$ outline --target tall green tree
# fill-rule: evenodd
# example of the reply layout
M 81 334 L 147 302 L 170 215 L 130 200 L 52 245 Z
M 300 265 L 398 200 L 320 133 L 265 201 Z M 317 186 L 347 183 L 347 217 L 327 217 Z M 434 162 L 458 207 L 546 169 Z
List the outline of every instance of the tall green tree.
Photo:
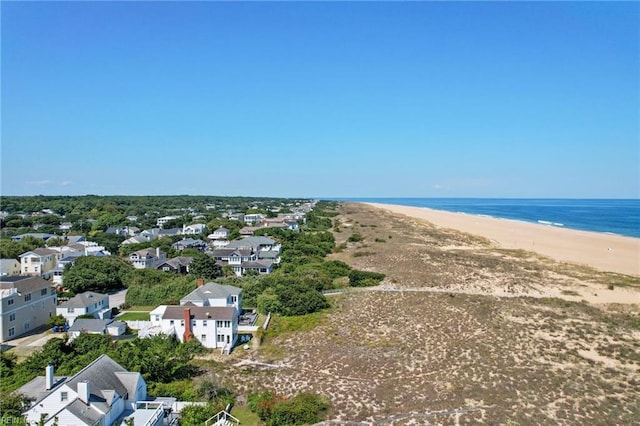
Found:
M 197 278 L 214 279 L 222 276 L 223 274 L 221 266 L 216 263 L 215 259 L 205 254 L 200 253 L 194 257 L 194 259 L 189 266 L 189 273 Z
M 78 258 L 73 266 L 69 266 L 65 272 L 64 281 L 65 286 L 75 293 L 78 293 L 90 290 L 101 292 L 124 288 L 128 275 L 133 272 L 133 266 L 124 260 L 114 256 L 87 256 Z

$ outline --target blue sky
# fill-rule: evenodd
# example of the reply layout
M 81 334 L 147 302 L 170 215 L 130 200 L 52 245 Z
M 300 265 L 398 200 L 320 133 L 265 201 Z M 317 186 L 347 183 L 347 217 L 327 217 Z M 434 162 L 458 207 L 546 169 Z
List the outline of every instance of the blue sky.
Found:
M 517 197 L 636 198 L 640 196 L 639 87 L 639 3 L 594 2 L 335 2 L 331 3 L 259 2 L 2 2 L 2 90 L 1 193 L 5 195 L 130 194 L 188 194 L 327 197 Z

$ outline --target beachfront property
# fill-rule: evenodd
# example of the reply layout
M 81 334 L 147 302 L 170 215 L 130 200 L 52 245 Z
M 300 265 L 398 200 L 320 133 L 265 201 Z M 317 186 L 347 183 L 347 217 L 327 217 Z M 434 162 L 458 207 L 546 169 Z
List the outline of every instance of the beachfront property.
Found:
M 87 315 L 92 315 L 97 319 L 111 319 L 111 310 L 109 306 L 109 299 L 108 295 L 98 293 L 89 291 L 90 292 L 79 293 L 72 298 L 62 303 L 56 307 L 56 315 L 60 315 L 64 317 L 69 325 L 72 326 L 78 316 Z
M 40 276 L 46 279 L 50 278 L 51 274 L 51 270 L 55 268 L 57 263 L 58 257 L 57 259 L 58 251 L 47 248 L 37 248 L 20 255 L 21 273 L 25 275 L 33 275 Z
M 160 263 L 165 261 L 166 257 L 166 253 L 159 248 L 149 248 L 135 251 L 129 255 L 128 259 L 136 269 L 154 268 Z
M 46 324 L 49 319 L 55 314 L 57 298 L 55 290 L 51 287 L 50 283 L 38 276 L 13 275 L 15 276 L 0 276 L 0 341 L 3 342 L 17 338 L 33 330 Z
M 173 335 L 182 342 L 188 341 L 194 338 L 200 341 L 203 346 L 211 349 L 220 348 L 224 353 L 228 353 L 238 340 L 238 323 L 242 307 L 242 290 L 236 287 L 210 282 L 205 285 L 204 280 L 198 280 L 198 288 L 181 299 L 179 306 L 161 305 L 150 312 L 151 328 L 141 331 L 142 335 L 164 334 Z
M 0 276 L 4 276 L 19 275 L 21 271 L 21 266 L 20 262 L 15 259 L 0 259 Z
M 24 395 L 31 401 L 28 409 L 23 414 L 28 425 L 53 425 L 106 426 L 126 424 L 157 426 L 164 424 L 164 407 L 162 403 L 148 400 L 146 382 L 140 373 L 128 371 L 108 356 L 103 354 L 73 376 L 67 377 L 54 375 L 54 366 L 50 363 L 45 369 L 45 375 L 37 377 L 18 389 L 18 392 Z M 128 419 L 132 419 L 134 423 L 128 423 Z

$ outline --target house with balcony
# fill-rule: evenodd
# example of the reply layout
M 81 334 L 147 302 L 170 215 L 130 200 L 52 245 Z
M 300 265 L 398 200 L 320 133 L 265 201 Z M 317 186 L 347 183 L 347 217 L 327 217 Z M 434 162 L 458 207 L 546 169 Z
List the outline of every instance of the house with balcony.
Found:
M 31 402 L 29 407 L 23 414 L 27 425 L 47 425 L 110 426 L 115 425 L 132 424 L 136 426 L 159 426 L 165 424 L 163 404 L 148 399 L 146 382 L 140 373 L 128 371 L 107 355 L 102 355 L 72 376 L 55 376 L 54 366 L 50 363 L 45 369 L 45 375 L 37 377 L 18 389 L 18 392 L 26 396 Z
M 147 248 L 131 253 L 128 258 L 129 260 L 136 269 L 154 268 L 160 263 L 164 262 L 166 259 L 166 253 L 159 248 Z
M 56 315 L 60 315 L 64 317 L 69 325 L 72 326 L 78 316 L 85 315 L 92 315 L 97 319 L 111 319 L 111 310 L 109 304 L 109 299 L 108 295 L 98 293 L 89 291 L 75 295 L 74 297 L 58 305 L 56 309 Z
M 0 277 L 0 341 L 3 342 L 17 338 L 41 326 L 45 325 L 50 318 L 55 315 L 57 298 L 55 290 L 51 287 L 50 283 L 38 276 L 13 275 Z
M 40 276 L 46 279 L 50 278 L 51 274 L 51 270 L 57 267 L 58 251 L 47 248 L 37 248 L 20 255 L 21 273 L 25 275 L 33 275 Z

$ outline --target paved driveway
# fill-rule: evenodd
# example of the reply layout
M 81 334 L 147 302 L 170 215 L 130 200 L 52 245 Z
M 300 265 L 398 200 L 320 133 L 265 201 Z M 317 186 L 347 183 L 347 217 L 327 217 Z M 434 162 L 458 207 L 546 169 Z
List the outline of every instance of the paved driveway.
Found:
M 113 293 L 109 293 L 109 305 L 112 309 L 114 307 L 118 307 L 121 305 L 125 303 L 125 296 L 127 291 L 126 289 Z

